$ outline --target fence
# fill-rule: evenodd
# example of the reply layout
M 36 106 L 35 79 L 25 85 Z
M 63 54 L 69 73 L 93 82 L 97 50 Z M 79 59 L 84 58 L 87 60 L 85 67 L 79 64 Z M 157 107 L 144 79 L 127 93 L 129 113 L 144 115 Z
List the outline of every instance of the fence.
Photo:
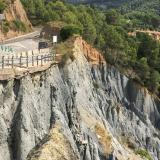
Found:
M 53 61 L 54 56 L 53 55 L 49 49 L 44 49 L 40 50 L 36 50 L 25 52 L 9 55 L 1 55 L 0 58 L 0 67 L 1 69 L 10 68 L 18 67 L 23 68 L 38 66 L 42 66 L 47 63 Z

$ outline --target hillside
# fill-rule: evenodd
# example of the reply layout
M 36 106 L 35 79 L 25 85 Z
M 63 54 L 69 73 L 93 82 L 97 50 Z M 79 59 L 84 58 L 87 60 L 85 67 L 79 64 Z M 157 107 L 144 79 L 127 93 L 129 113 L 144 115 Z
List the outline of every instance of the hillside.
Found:
M 4 11 L 1 12 L 5 15 L 5 19 L 2 24 L 2 26 L 0 30 L 1 40 L 17 36 L 18 35 L 24 34 L 26 32 L 30 31 L 32 28 L 32 26 L 30 22 L 27 17 L 26 13 L 20 1 L 21 0 L 17 0 L 11 1 L 13 0 L 9 0 L 7 1 L 3 1 L 3 2 L 5 5 Z
M 160 58 L 160 41 L 157 40 L 160 38 L 155 38 L 154 36 L 150 36 L 148 32 L 143 33 L 143 32 L 136 34 L 136 36 L 130 36 L 133 34 L 128 34 L 138 30 L 147 30 L 158 31 L 160 28 L 160 16 L 154 12 L 149 9 L 144 11 L 132 10 L 124 10 L 125 7 L 118 10 L 114 9 L 100 9 L 99 7 L 84 5 L 65 3 L 61 1 L 50 1 L 46 3 L 44 0 L 31 0 L 31 4 L 24 0 L 22 0 L 29 18 L 34 25 L 42 25 L 51 22 L 62 22 L 57 24 L 63 23 L 63 26 L 59 27 L 59 31 L 61 36 L 59 40 L 63 41 L 74 34 L 78 34 L 82 36 L 86 41 L 101 51 L 108 62 L 118 68 L 123 72 L 128 72 L 131 77 L 142 85 L 148 88 L 152 92 L 160 96 L 160 66 L 159 62 Z
M 67 2 L 74 3 L 91 4 L 97 4 L 97 5 L 109 8 L 118 7 L 124 7 L 125 5 L 125 8 L 131 10 L 129 9 L 134 10 L 141 10 L 143 8 L 144 10 L 147 6 L 148 9 L 153 9 L 151 10 L 156 9 L 159 13 L 159 0 L 154 0 L 150 1 L 146 0 L 64 0 Z
M 129 1 L 130 0 L 126 1 L 128 0 L 65 0 L 66 2 L 75 3 L 91 4 L 95 4 L 100 6 L 109 8 L 112 7 L 118 7 Z
M 153 35 L 159 33 L 160 25 L 158 7 L 153 7 L 157 1 L 144 3 L 148 0 L 134 0 L 129 2 L 125 0 L 101 1 L 94 1 L 95 5 L 86 5 L 85 0 L 80 4 L 74 4 L 80 2 L 77 0 L 70 3 L 58 0 L 15 0 L 10 0 L 6 1 L 0 0 L 0 13 L 4 13 L 6 19 L 2 25 L 3 34 L 2 39 L 23 34 L 32 29 L 32 26 L 44 26 L 41 35 L 49 44 L 52 48 L 38 49 L 9 56 L 1 56 L 1 67 L 0 69 L 2 78 L 0 81 L 0 160 L 160 160 L 160 43 L 159 38 L 155 38 Z M 50 43 L 53 39 L 53 35 L 58 35 L 58 42 L 51 46 Z M 29 50 L 33 44 L 31 39 L 28 39 L 30 43 L 26 46 Z M 102 9 L 97 2 L 101 2 Z M 94 4 L 90 0 L 88 4 Z
M 138 85 L 134 81 L 123 75 L 114 67 L 104 62 L 100 53 L 88 44 L 80 37 L 76 37 L 72 42 L 73 46 L 68 54 L 74 54 L 62 65 L 53 65 L 45 71 L 29 74 L 23 77 L 16 79 L 12 79 L 0 82 L 0 113 L 0 131 L 1 135 L 0 140 L 0 160 L 16 160 L 94 160 L 112 160 L 116 159 L 121 160 L 159 160 L 160 156 L 159 145 L 160 147 L 159 128 L 160 112 L 159 110 L 160 100 L 151 94 L 144 88 Z M 99 62 L 101 63 L 93 63 L 93 61 Z

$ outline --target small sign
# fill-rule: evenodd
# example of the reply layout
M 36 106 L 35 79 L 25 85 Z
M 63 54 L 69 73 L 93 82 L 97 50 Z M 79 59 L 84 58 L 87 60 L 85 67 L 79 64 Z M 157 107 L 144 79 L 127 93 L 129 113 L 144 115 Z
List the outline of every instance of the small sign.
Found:
M 53 36 L 53 43 L 57 43 L 57 36 Z
M 5 15 L 4 14 L 0 14 L 0 20 L 5 20 Z

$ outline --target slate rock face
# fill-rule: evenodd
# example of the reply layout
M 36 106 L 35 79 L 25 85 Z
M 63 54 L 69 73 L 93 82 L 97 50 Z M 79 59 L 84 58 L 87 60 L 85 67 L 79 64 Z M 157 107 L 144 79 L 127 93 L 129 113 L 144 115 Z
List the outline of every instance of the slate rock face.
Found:
M 106 64 L 93 65 L 88 62 L 81 50 L 75 49 L 76 57 L 73 61 L 69 60 L 63 67 L 53 66 L 44 72 L 28 75 L 20 79 L 16 79 L 0 82 L 0 160 L 42 160 L 46 154 L 46 160 L 50 159 L 63 160 L 61 159 L 76 160 L 107 160 L 122 159 L 127 160 L 128 158 L 137 160 L 142 158 L 135 155 L 133 149 L 146 148 L 154 160 L 160 160 L 160 137 L 159 133 L 160 111 L 160 103 L 159 99 L 152 95 L 146 90 L 122 74 L 115 68 Z M 64 146 L 60 149 L 57 147 Z

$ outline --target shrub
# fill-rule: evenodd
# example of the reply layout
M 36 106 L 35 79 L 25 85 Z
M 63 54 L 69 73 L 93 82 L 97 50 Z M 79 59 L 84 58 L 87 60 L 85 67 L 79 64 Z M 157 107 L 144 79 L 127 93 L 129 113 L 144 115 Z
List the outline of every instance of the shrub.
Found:
M 146 158 L 148 160 L 152 160 L 151 156 L 150 155 L 147 151 L 148 150 L 139 149 L 135 151 L 135 154 L 137 154 L 141 156 L 142 158 Z
M 95 89 L 99 89 L 100 86 L 99 85 L 97 82 L 93 82 L 93 85 Z
M 7 32 L 9 32 L 9 26 L 10 28 L 9 23 L 10 22 L 4 21 L 2 27 L 3 27 L 2 30 L 5 35 Z
M 56 59 L 57 59 L 61 62 L 60 65 L 64 66 L 69 59 L 71 59 L 73 62 L 75 58 L 73 54 L 72 47 L 73 49 L 73 44 L 72 40 L 68 39 L 67 41 L 59 43 L 58 45 L 57 43 L 56 50 L 56 57 L 57 55 Z
M 5 11 L 6 5 L 6 4 L 4 0 L 0 0 L 0 13 L 3 13 L 4 9 Z
M 134 150 L 136 149 L 136 145 L 134 139 L 131 138 L 133 137 L 126 136 L 125 133 L 122 133 L 122 136 L 120 138 L 120 142 L 124 145 L 128 147 L 129 149 Z
M 14 19 L 13 24 L 14 29 L 19 31 L 26 32 L 27 29 L 24 23 L 19 20 L 15 20 Z
M 69 52 L 69 53 L 63 55 L 61 60 L 61 64 L 62 66 L 66 64 L 66 63 L 70 58 L 73 62 L 75 58 L 73 54 L 74 53 Z
M 150 83 L 147 85 L 149 85 L 152 92 L 157 93 L 160 86 L 160 73 L 158 71 L 154 70 L 153 69 L 150 75 L 150 79 L 148 83 Z
M 60 37 L 61 35 L 62 40 L 66 40 L 67 39 L 75 34 L 77 34 L 81 35 L 82 33 L 82 29 L 79 27 L 75 25 L 66 25 L 68 26 L 63 27 L 60 32 Z

